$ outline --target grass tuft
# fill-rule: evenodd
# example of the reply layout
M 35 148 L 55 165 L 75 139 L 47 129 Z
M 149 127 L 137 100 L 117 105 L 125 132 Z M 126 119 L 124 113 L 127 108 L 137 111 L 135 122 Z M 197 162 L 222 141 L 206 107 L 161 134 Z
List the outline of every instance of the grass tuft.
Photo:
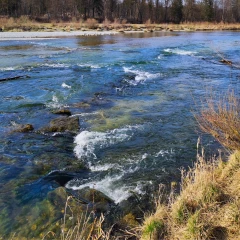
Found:
M 201 128 L 204 132 L 209 133 L 218 141 L 227 148 L 231 150 L 240 150 L 240 99 L 235 95 L 234 91 L 227 93 L 227 96 L 222 97 L 216 100 L 215 98 L 211 97 L 207 100 L 207 105 L 202 108 L 200 115 L 197 115 L 196 118 Z
M 202 156 L 198 156 L 198 159 L 193 168 L 182 172 L 181 190 L 179 195 L 175 197 L 173 201 L 159 204 L 155 213 L 145 219 L 142 229 L 142 239 L 159 239 L 172 240 L 179 239 L 183 240 L 188 239 L 221 239 L 225 240 L 229 239 L 240 239 L 240 162 L 240 152 L 236 150 L 229 158 L 228 162 L 223 164 L 221 159 L 213 159 L 207 162 Z

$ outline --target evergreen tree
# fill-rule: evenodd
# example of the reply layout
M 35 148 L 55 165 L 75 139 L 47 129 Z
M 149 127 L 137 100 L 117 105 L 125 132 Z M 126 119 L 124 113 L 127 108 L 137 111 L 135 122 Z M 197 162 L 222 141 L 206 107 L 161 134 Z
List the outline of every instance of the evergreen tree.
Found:
M 209 22 L 214 20 L 214 7 L 213 9 L 214 4 L 213 0 L 204 0 L 203 4 L 204 6 L 204 18 L 206 21 L 210 21 Z
M 182 19 L 183 15 L 183 4 L 182 0 L 173 0 L 171 8 L 171 18 L 172 22 L 176 23 L 180 23 Z

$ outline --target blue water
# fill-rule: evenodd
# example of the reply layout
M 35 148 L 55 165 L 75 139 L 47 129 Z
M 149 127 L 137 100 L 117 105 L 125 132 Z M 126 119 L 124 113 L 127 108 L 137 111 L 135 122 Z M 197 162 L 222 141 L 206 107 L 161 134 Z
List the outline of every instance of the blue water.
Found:
M 155 186 L 160 183 L 179 179 L 179 168 L 189 166 L 195 160 L 197 139 L 201 134 L 193 114 L 198 111 L 204 97 L 210 93 L 220 96 L 233 88 L 236 94 L 240 94 L 240 59 L 240 32 L 191 32 L 189 33 L 141 33 L 86 37 L 60 38 L 55 39 L 0 41 L 0 79 L 18 76 L 23 78 L 0 82 L 0 164 L 1 206 L 0 219 L 4 222 L 1 227 L 2 231 L 13 231 L 8 223 L 19 214 L 19 208 L 26 207 L 30 200 L 39 201 L 45 198 L 47 193 L 57 187 L 53 184 L 47 184 L 43 180 L 52 170 L 64 170 L 67 164 L 82 162 L 91 170 L 87 177 L 76 176 L 76 178 L 65 185 L 68 189 L 81 189 L 88 186 L 101 191 L 118 203 L 127 198 L 134 192 L 140 195 L 145 194 L 145 186 Z M 69 108 L 73 115 L 79 116 L 80 130 L 73 134 L 48 134 L 38 131 L 45 126 L 53 119 L 58 117 L 53 111 L 61 108 Z M 17 133 L 13 131 L 16 126 L 27 123 L 32 124 L 35 130 L 30 133 Z M 211 137 L 203 135 L 204 146 L 214 152 L 219 146 Z M 220 63 L 221 56 L 235 63 L 233 67 Z

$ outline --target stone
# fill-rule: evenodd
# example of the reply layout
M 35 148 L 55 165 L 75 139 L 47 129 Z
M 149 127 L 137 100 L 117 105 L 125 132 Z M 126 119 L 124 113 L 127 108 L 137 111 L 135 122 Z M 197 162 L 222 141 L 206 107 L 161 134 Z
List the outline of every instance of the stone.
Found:
M 18 128 L 13 131 L 15 132 L 20 132 L 24 133 L 33 131 L 34 129 L 33 125 L 31 124 L 23 124 L 25 125 L 20 125 L 17 127 Z
M 50 123 L 50 125 L 42 129 L 42 131 L 47 132 L 64 132 L 68 131 L 70 132 L 74 132 L 78 131 L 80 126 L 79 125 L 79 119 L 76 115 L 76 117 L 69 117 L 63 116 L 65 117 L 60 117 L 52 120 Z
M 86 102 L 78 102 L 80 103 L 76 103 L 75 102 L 74 107 L 79 108 L 89 108 L 90 106 L 90 104 Z
M 111 207 L 115 205 L 113 200 L 100 191 L 87 187 L 85 188 L 80 190 L 74 191 L 72 191 L 72 195 L 77 199 L 78 199 L 82 202 L 88 203 L 87 206 L 88 210 L 95 209 L 93 210 L 97 212 L 95 213 L 104 213 L 109 211 Z
M 60 109 L 52 112 L 55 114 L 59 114 L 64 115 L 71 116 L 71 111 L 68 109 Z

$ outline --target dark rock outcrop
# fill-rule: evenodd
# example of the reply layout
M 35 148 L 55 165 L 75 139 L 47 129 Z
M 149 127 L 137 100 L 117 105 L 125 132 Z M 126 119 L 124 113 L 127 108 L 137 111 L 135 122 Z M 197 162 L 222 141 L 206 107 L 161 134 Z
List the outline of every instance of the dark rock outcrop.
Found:
M 50 125 L 41 129 L 41 131 L 48 132 L 64 132 L 68 131 L 70 132 L 74 132 L 78 131 L 80 126 L 79 125 L 79 118 L 77 117 L 58 117 L 60 118 L 53 119 L 50 123 Z
M 55 114 L 57 114 L 71 116 L 71 111 L 68 109 L 60 109 L 52 112 Z
M 13 131 L 16 132 L 20 132 L 25 133 L 26 132 L 30 132 L 34 130 L 34 128 L 32 124 L 25 124 L 21 125 L 17 125 L 19 126 Z

